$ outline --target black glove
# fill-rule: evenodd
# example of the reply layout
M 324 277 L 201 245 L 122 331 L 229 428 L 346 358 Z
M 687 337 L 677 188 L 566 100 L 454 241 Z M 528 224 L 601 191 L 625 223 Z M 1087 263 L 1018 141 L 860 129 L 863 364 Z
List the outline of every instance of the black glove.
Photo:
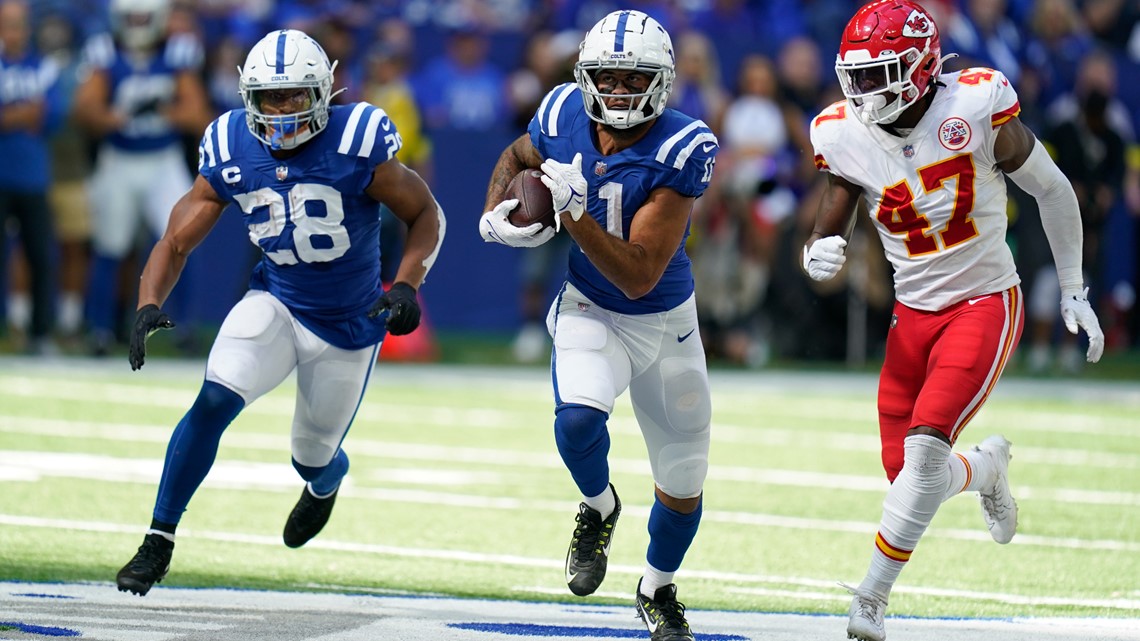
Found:
M 393 335 L 404 335 L 413 331 L 419 326 L 421 311 L 416 298 L 416 289 L 406 283 L 397 282 L 386 292 L 378 298 L 368 313 L 369 318 L 374 318 L 387 311 L 386 329 Z
M 129 360 L 133 370 L 138 370 L 143 366 L 146 354 L 146 341 L 152 334 L 161 329 L 170 329 L 176 326 L 174 321 L 156 305 L 148 304 L 138 310 L 130 341 Z
M 163 101 L 159 98 L 155 97 L 147 100 L 142 103 L 135 105 L 131 112 L 131 117 L 137 117 L 154 113 L 158 113 Z

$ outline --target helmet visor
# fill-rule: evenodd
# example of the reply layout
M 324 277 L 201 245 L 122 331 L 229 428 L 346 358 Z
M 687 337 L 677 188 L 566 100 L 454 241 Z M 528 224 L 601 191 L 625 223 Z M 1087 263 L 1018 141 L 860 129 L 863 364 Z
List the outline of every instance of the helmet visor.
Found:
M 895 59 L 885 61 L 879 60 L 855 63 L 837 62 L 836 67 L 837 73 L 843 92 L 847 98 L 859 102 L 870 97 L 886 93 L 901 93 L 904 88 L 902 68 L 899 61 Z
M 249 107 L 254 123 L 258 125 L 269 144 L 275 148 L 288 147 L 284 143 L 287 138 L 302 133 L 316 115 L 318 102 L 317 90 L 313 87 L 270 88 L 249 90 Z

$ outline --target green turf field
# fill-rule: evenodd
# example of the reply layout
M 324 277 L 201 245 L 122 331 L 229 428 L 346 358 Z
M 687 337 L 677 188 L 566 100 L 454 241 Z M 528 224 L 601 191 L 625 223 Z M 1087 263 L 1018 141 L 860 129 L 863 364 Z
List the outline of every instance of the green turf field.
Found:
M 562 563 L 579 497 L 553 446 L 551 396 L 545 370 L 391 365 L 381 364 L 344 446 L 353 463 L 330 524 L 320 536 L 300 551 L 287 549 L 280 541 L 281 528 L 303 485 L 289 464 L 288 434 L 293 404 L 292 380 L 245 410 L 222 439 L 217 463 L 182 521 L 174 565 L 164 585 L 353 591 L 411 591 L 538 600 L 572 600 L 562 580 Z M 1022 511 L 1019 534 L 1008 547 L 991 542 L 973 496 L 959 496 L 944 505 L 894 591 L 890 613 L 927 616 L 1140 616 L 1140 384 L 1123 382 L 1005 380 L 962 438 L 961 448 L 999 431 L 1013 441 L 1012 486 Z M 820 373 L 714 373 L 714 434 L 703 524 L 678 578 L 681 599 L 696 608 L 845 613 L 849 598 L 837 582 L 859 583 L 868 561 L 886 484 L 879 463 L 873 377 Z M 150 363 L 136 374 L 121 362 L 0 360 L 0 580 L 108 582 L 133 553 L 147 525 L 169 433 L 196 395 L 203 364 Z M 595 602 L 627 604 L 643 565 L 652 488 L 643 445 L 625 397 L 611 419 L 613 480 L 624 503 L 607 579 Z

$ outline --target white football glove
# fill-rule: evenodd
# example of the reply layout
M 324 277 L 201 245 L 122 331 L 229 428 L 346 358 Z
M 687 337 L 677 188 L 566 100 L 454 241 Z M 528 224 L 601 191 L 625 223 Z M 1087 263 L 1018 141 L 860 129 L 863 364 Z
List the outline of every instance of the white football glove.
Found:
M 1081 290 L 1070 290 L 1063 292 L 1060 304 L 1062 318 L 1068 331 L 1076 336 L 1079 328 L 1084 329 L 1088 337 L 1089 344 L 1086 357 L 1088 362 L 1093 363 L 1098 362 L 1103 353 L 1104 345 L 1104 335 L 1096 315 L 1087 298 L 1088 288 Z
M 848 242 L 840 236 L 834 235 L 816 240 L 810 247 L 805 246 L 803 252 L 803 266 L 805 271 L 814 281 L 826 281 L 831 279 L 840 271 L 846 260 L 844 249 Z
M 581 172 L 582 154 L 577 152 L 570 164 L 563 163 L 547 158 L 540 167 L 544 175 L 541 180 L 551 192 L 556 215 L 556 223 L 558 222 L 562 212 L 569 212 L 573 221 L 579 220 L 584 211 L 587 183 Z
M 490 211 L 484 213 L 480 219 L 479 228 L 482 238 L 487 242 L 494 242 L 513 247 L 536 247 L 550 240 L 555 234 L 555 230 L 537 222 L 525 227 L 516 227 L 507 218 L 508 214 L 520 203 L 517 199 L 509 199 L 501 202 Z

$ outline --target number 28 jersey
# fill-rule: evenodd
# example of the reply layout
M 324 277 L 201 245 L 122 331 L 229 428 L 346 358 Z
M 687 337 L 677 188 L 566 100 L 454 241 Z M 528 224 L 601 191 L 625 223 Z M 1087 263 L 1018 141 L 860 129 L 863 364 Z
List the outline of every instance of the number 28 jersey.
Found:
M 225 113 L 206 129 L 200 148 L 199 172 L 222 198 L 233 202 L 240 211 L 251 241 L 263 252 L 251 275 L 250 288 L 269 292 L 285 304 L 302 324 L 331 344 L 344 349 L 358 349 L 376 344 L 384 335 L 384 319 L 367 319 L 367 311 L 381 293 L 379 236 L 380 232 L 380 204 L 365 193 L 376 166 L 394 157 L 402 144 L 397 130 L 383 110 L 364 102 L 331 107 L 327 127 L 286 159 L 277 159 L 248 130 L 244 108 Z
M 863 125 L 843 101 L 831 105 L 812 121 L 811 134 L 817 168 L 833 173 L 863 188 L 863 198 L 893 268 L 896 299 L 911 308 L 935 312 L 972 297 L 1006 289 L 1020 283 L 1011 252 L 1005 242 L 1007 226 L 1007 194 L 1003 173 L 997 168 L 993 150 L 999 127 L 1021 112 L 1016 93 L 1002 73 L 991 69 L 975 68 L 941 75 L 933 101 L 915 128 L 907 136 L 894 136 L 876 125 Z

